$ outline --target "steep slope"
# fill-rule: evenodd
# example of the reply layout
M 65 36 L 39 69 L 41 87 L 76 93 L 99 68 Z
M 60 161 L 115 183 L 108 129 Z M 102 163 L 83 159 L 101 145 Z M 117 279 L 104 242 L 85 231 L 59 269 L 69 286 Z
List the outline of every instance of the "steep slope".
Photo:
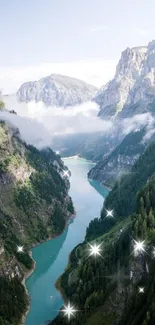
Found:
M 31 246 L 45 240 L 62 232 L 69 217 L 74 211 L 71 199 L 68 195 L 69 184 L 68 177 L 64 176 L 63 171 L 66 168 L 58 155 L 57 155 L 50 149 L 39 151 L 35 148 L 22 142 L 18 130 L 13 128 L 1 121 L 0 124 L 0 262 L 0 324 L 7 325 L 14 325 L 19 324 L 23 313 L 26 311 L 28 302 L 22 282 L 24 275 L 32 269 L 33 265 L 33 261 L 29 254 Z
M 155 180 L 154 176 L 155 170 L 155 143 L 153 143 L 138 160 L 134 166 L 132 175 L 120 179 L 121 187 L 116 184 L 114 188 L 109 194 L 105 201 L 105 204 L 100 219 L 96 218 L 90 225 L 87 231 L 86 241 L 78 246 L 72 251 L 67 269 L 57 283 L 58 288 L 62 288 L 66 306 L 69 298 L 72 304 L 77 310 L 71 318 L 70 323 L 73 325 L 139 325 L 153 325 L 155 322 L 155 310 L 154 306 L 155 294 L 155 284 L 154 277 L 155 267 L 154 260 L 155 230 Z M 52 325 L 67 324 L 68 320 L 61 312 L 51 324 Z M 99 245 L 101 256 L 89 256 L 90 245 Z M 113 209 L 113 217 L 106 217 L 106 209 Z M 136 242 L 141 243 L 143 240 L 142 249 L 138 247 Z M 119 201 L 118 205 L 115 200 Z
M 42 101 L 45 105 L 50 106 L 60 106 L 64 107 L 77 105 L 90 100 L 95 96 L 97 89 L 93 86 L 88 84 L 83 81 L 73 78 L 65 76 L 53 74 L 49 76 L 44 78 L 43 78 L 38 81 L 27 82 L 22 85 L 17 92 L 17 97 L 19 101 L 24 102 L 36 101 L 37 102 Z
M 117 179 L 119 177 L 123 174 L 127 174 L 138 158 L 144 151 L 145 149 L 153 139 L 154 135 L 147 141 L 143 141 L 145 134 L 145 128 L 141 128 L 143 129 L 133 132 L 129 133 L 117 147 L 109 154 L 104 155 L 95 166 L 94 168 L 89 171 L 88 176 L 91 179 L 95 179 L 99 181 L 106 186 L 112 187 Z
M 121 58 L 117 66 L 115 75 L 113 80 L 107 83 L 107 85 L 101 88 L 101 90 L 96 95 L 94 100 L 100 105 L 100 109 L 99 116 L 104 117 L 112 116 L 114 117 L 118 115 L 120 117 L 124 117 L 129 116 L 147 111 L 148 104 L 154 100 L 155 94 L 155 41 L 151 41 L 147 46 L 136 47 L 132 48 L 128 48 L 122 53 Z

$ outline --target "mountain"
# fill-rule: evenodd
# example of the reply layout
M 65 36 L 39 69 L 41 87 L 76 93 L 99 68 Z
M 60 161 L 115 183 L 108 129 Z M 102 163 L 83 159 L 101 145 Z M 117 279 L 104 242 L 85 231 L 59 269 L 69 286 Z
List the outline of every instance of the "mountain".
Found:
M 154 139 L 154 135 L 147 141 L 143 141 L 146 133 L 145 127 L 140 130 L 134 131 L 127 134 L 120 144 L 113 150 L 109 153 L 104 154 L 102 158 L 98 161 L 94 168 L 89 171 L 88 176 L 90 179 L 94 179 L 100 181 L 104 186 L 112 187 L 117 179 L 123 174 L 128 174 L 131 168 L 139 157 L 144 151 L 149 144 Z
M 71 252 L 69 264 L 64 273 L 57 282 L 57 286 L 62 292 L 66 306 L 69 298 L 76 311 L 70 321 L 70 325 L 100 325 L 104 324 L 109 325 L 151 325 L 155 324 L 155 281 L 154 277 L 155 267 L 154 261 L 155 229 L 155 145 L 153 142 L 139 158 L 132 168 L 132 173 L 127 176 L 122 176 L 120 182 L 115 184 L 113 189 L 106 198 L 100 217 L 91 222 L 87 230 L 85 242 L 81 243 Z M 62 316 L 62 311 L 49 325 L 67 325 L 68 319 Z M 90 245 L 99 247 L 99 254 L 89 256 Z M 114 211 L 112 217 L 107 217 L 106 209 Z
M 116 72 L 114 78 L 99 90 L 94 99 L 100 106 L 99 116 L 103 118 L 114 117 L 121 117 L 133 116 L 134 114 L 143 113 L 148 111 L 148 104 L 154 101 L 155 95 L 155 41 L 151 41 L 147 46 L 141 46 L 132 48 L 128 48 L 122 52 L 121 58 L 116 68 Z M 154 112 L 154 106 L 153 109 Z
M 34 101 L 38 102 L 41 101 L 47 106 L 60 106 L 64 107 L 77 105 L 90 100 L 95 96 L 97 90 L 94 86 L 90 85 L 85 82 L 71 77 L 54 74 L 46 77 L 39 80 L 40 81 L 35 81 L 27 82 L 21 85 L 21 86 L 17 92 L 17 99 L 22 102 L 27 102 Z
M 21 316 L 26 312 L 28 304 L 27 296 L 22 282 L 26 274 L 30 272 L 35 265 L 29 253 L 32 246 L 46 240 L 62 232 L 70 216 L 74 211 L 71 199 L 68 195 L 69 185 L 68 177 L 64 175 L 64 170 L 67 170 L 60 158 L 60 156 L 56 154 L 50 149 L 40 151 L 33 147 L 23 142 L 17 129 L 1 121 L 0 124 L 0 262 L 0 325 L 12 325 L 21 323 Z

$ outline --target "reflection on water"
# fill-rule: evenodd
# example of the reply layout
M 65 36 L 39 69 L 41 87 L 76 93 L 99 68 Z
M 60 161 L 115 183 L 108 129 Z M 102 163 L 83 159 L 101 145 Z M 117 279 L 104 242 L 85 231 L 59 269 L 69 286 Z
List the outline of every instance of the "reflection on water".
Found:
M 77 159 L 71 160 L 65 160 L 65 163 L 71 171 L 70 183 L 71 183 L 70 193 L 69 193 L 73 200 L 76 211 L 76 218 L 72 220 L 67 228 L 62 235 L 38 246 L 32 250 L 33 257 L 36 262 L 36 268 L 33 274 L 27 279 L 26 283 L 31 299 L 31 308 L 26 320 L 26 325 L 40 325 L 44 324 L 46 320 L 55 318 L 59 310 L 63 303 L 63 301 L 59 293 L 56 289 L 54 284 L 59 276 L 63 273 L 68 261 L 68 256 L 71 250 L 78 244 L 84 240 L 86 229 L 89 223 L 94 217 L 99 216 L 103 203 L 103 199 L 107 194 L 107 190 L 99 185 L 99 183 L 91 181 L 90 184 L 87 178 L 87 173 L 93 166 L 89 161 L 89 163 L 82 159 Z

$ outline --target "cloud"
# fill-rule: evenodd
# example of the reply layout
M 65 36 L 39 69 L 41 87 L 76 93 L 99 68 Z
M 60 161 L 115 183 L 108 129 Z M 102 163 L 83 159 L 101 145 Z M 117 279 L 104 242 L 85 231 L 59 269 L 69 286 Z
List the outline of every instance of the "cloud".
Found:
M 0 111 L 0 117 L 1 119 L 6 121 L 7 122 L 12 126 L 18 128 L 20 133 L 22 140 L 29 144 L 33 145 L 40 149 L 51 146 L 52 140 L 51 141 L 51 136 L 46 129 L 43 124 L 35 120 L 29 118 L 23 117 L 5 112 Z
M 90 29 L 91 32 L 93 32 L 106 31 L 111 30 L 111 28 L 107 26 L 101 25 L 99 26 L 97 26 Z
M 115 72 L 117 60 L 107 60 L 100 58 L 90 59 L 92 58 L 88 59 L 76 61 L 66 62 L 50 63 L 46 63 L 34 66 L 8 67 L 4 67 L 0 66 L 0 89 L 2 89 L 3 94 L 11 94 L 16 92 L 22 83 L 29 81 L 37 80 L 41 78 L 49 75 L 53 73 L 65 75 L 79 79 L 83 80 L 88 83 L 100 87 L 112 78 Z
M 21 134 L 22 139 L 29 143 L 34 145 L 40 148 L 46 146 L 52 146 L 52 142 L 55 136 L 63 136 L 73 134 L 95 133 L 99 132 L 106 133 L 112 129 L 113 125 L 112 121 L 105 121 L 97 117 L 98 112 L 99 108 L 97 104 L 93 102 L 89 102 L 79 105 L 72 107 L 65 108 L 59 107 L 47 107 L 41 102 L 37 103 L 33 102 L 28 103 L 18 103 L 14 95 L 9 102 L 9 96 L 6 104 L 6 108 L 10 110 L 13 109 L 20 115 L 11 114 L 7 112 L 0 112 L 0 117 L 8 121 L 18 128 Z
M 122 126 L 123 134 L 126 135 L 131 132 L 133 131 L 137 131 L 144 127 L 145 127 L 145 134 L 142 140 L 142 142 L 143 144 L 148 142 L 152 137 L 155 133 L 155 117 L 152 116 L 151 113 L 147 112 L 149 113 L 140 114 L 136 115 L 131 118 L 127 118 L 123 121 Z
M 141 142 L 145 143 L 151 139 L 151 138 L 155 133 L 155 127 L 153 127 L 153 128 L 149 130 L 149 128 L 147 131 L 144 137 L 143 136 L 143 141 Z
M 133 131 L 139 130 L 140 129 L 145 126 L 146 126 L 146 130 L 148 131 L 154 127 L 155 120 L 153 116 L 148 112 L 149 113 L 139 114 L 138 114 L 130 118 L 126 118 L 122 123 L 123 132 L 125 135 Z
M 65 108 L 59 107 L 47 107 L 41 102 L 19 103 L 14 95 L 5 103 L 8 110 L 13 109 L 19 114 L 17 115 L 11 114 L 7 112 L 0 112 L 0 117 L 6 120 L 19 129 L 22 139 L 27 142 L 39 148 L 50 146 L 50 147 L 54 146 L 55 137 L 60 136 L 72 135 L 87 134 L 96 134 L 109 135 L 110 136 L 115 134 L 118 130 L 124 136 L 133 131 L 139 130 L 143 127 L 146 127 L 146 133 L 143 139 L 143 142 L 148 141 L 155 132 L 155 120 L 150 113 L 140 114 L 134 116 L 130 118 L 127 118 L 121 121 L 104 120 L 97 117 L 99 109 L 99 107 L 96 103 L 92 102 L 83 103 L 83 104 L 72 107 Z

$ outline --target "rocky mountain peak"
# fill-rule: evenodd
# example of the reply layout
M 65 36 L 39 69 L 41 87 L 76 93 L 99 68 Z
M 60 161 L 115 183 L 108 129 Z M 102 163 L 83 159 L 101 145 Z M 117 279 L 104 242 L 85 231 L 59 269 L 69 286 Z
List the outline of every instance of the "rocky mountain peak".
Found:
M 126 109 L 125 112 L 126 115 L 130 114 L 130 107 L 138 103 L 143 101 L 144 105 L 144 110 L 146 110 L 147 105 L 152 101 L 155 95 L 155 41 L 151 41 L 147 46 L 141 46 L 129 48 L 122 52 L 121 57 L 116 68 L 116 72 L 114 78 L 96 94 L 95 100 L 100 106 L 100 111 L 99 115 L 104 117 L 111 116 L 116 116 Z M 135 114 L 134 110 L 131 114 Z
M 76 105 L 92 99 L 96 95 L 97 90 L 94 86 L 90 85 L 83 81 L 73 78 L 67 76 L 52 74 L 48 76 L 37 81 L 33 81 L 27 82 L 21 85 L 21 86 L 17 92 L 17 97 L 19 101 L 26 102 L 34 101 L 38 102 L 41 101 L 47 106 L 60 106 L 64 107 Z

